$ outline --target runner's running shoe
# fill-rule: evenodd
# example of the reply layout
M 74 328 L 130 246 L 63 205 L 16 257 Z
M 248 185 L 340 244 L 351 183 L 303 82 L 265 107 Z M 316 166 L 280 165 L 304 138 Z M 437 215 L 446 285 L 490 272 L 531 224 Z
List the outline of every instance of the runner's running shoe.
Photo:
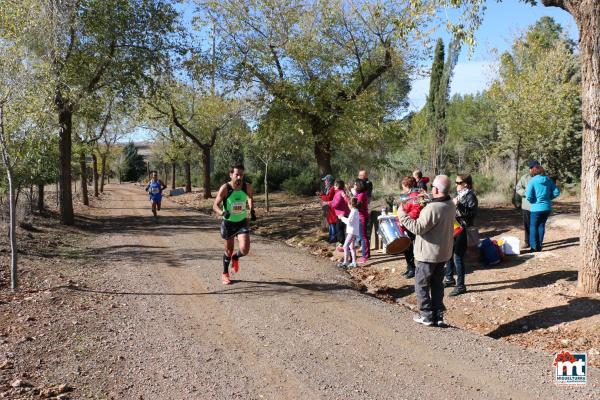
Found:
M 224 285 L 228 285 L 231 284 L 231 281 L 228 273 L 223 273 L 222 276 L 222 282 Z
M 232 258 L 232 267 L 234 272 L 237 273 L 238 273 L 239 269 L 239 259 Z

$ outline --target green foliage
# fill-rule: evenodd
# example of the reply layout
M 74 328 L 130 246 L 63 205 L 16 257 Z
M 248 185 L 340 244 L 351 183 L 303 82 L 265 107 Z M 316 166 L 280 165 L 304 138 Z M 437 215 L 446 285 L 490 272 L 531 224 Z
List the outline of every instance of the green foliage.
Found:
M 133 142 L 129 142 L 123 149 L 122 154 L 123 161 L 121 173 L 121 179 L 124 181 L 137 181 L 145 174 L 146 168 L 145 163 L 142 156 L 138 154 L 138 151 Z
M 581 159 L 581 101 L 578 56 L 573 53 L 572 44 L 563 37 L 561 28 L 550 19 L 546 18 L 541 20 L 515 41 L 511 52 L 503 54 L 501 58 L 499 78 L 494 82 L 490 90 L 490 96 L 495 101 L 499 135 L 499 140 L 496 148 L 499 155 L 513 155 L 523 160 L 536 157 L 551 174 L 558 176 L 562 180 L 572 181 L 579 178 Z
M 320 182 L 319 177 L 312 168 L 303 170 L 299 175 L 286 179 L 281 185 L 284 190 L 290 193 L 297 195 L 312 196 L 320 187 Z
M 423 13 L 411 13 L 408 0 L 393 2 L 374 0 L 357 4 L 345 1 L 291 2 L 286 0 L 249 2 L 242 8 L 236 0 L 199 2 L 210 16 L 205 23 L 212 25 L 215 20 L 228 34 L 222 45 L 230 51 L 232 63 L 243 67 L 241 71 L 248 85 L 256 82 L 265 98 L 274 98 L 291 115 L 300 120 L 301 129 L 288 131 L 292 136 L 301 133 L 315 150 L 321 173 L 330 172 L 330 157 L 338 151 L 338 145 L 346 143 L 367 143 L 381 139 L 386 122 L 405 106 L 409 87 L 408 80 L 412 51 L 408 45 L 409 38 L 415 41 Z
M 283 182 L 292 177 L 298 176 L 300 174 L 301 170 L 294 166 L 292 166 L 286 163 L 281 163 L 275 162 L 269 166 L 268 175 L 268 187 L 270 192 L 280 190 L 282 187 Z M 251 178 L 251 182 L 256 193 L 264 193 L 264 169 L 260 169 L 250 176 L 246 173 L 247 178 Z
M 496 106 L 487 94 L 477 94 L 475 95 L 456 95 L 449 101 L 447 116 L 448 136 L 444 146 L 444 153 L 447 157 L 445 161 L 445 170 L 460 173 L 465 170 L 474 170 L 481 169 L 489 171 L 491 162 L 495 155 L 494 150 L 498 145 L 498 138 L 496 118 Z
M 444 67 L 444 44 L 442 39 L 440 37 L 436 44 L 430 76 L 429 96 L 427 98 L 427 108 L 430 114 L 431 118 L 433 118 L 437 115 L 436 111 L 436 107 L 438 103 L 438 97 L 440 94 L 441 84 Z
M 493 175 L 489 175 L 478 172 L 471 173 L 474 185 L 474 189 L 478 196 L 482 196 L 488 193 L 498 191 L 499 183 Z

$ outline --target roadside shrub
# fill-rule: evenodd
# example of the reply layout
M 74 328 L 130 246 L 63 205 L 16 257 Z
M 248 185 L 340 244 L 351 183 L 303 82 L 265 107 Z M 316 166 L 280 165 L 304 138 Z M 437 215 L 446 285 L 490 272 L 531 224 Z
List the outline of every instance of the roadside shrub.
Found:
M 270 192 L 280 190 L 284 181 L 300 174 L 300 170 L 282 165 L 274 164 L 269 166 L 268 177 L 268 186 Z M 256 193 L 264 193 L 264 169 L 260 169 L 251 175 L 253 188 Z
M 499 184 L 493 176 L 487 175 L 477 172 L 472 174 L 474 189 L 478 196 L 482 196 L 488 193 L 502 191 Z
M 320 181 L 318 175 L 310 169 L 306 169 L 296 176 L 288 178 L 282 183 L 281 187 L 287 192 L 297 195 L 312 196 L 320 187 Z

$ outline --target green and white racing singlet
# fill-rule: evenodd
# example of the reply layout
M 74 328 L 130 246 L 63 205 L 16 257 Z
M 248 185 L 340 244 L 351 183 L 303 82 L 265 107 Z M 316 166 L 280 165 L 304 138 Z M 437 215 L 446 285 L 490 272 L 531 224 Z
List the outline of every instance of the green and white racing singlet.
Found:
M 231 222 L 241 222 L 247 219 L 247 204 L 248 196 L 246 192 L 246 185 L 244 182 L 242 188 L 234 190 L 229 183 L 227 184 L 228 196 L 224 202 L 224 210 L 230 212 L 230 216 L 224 220 Z

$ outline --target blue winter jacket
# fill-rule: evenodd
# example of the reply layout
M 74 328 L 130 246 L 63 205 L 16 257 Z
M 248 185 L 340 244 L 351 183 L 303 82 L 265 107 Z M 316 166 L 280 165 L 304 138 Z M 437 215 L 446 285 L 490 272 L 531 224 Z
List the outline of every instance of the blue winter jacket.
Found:
M 531 204 L 531 212 L 535 212 L 552 211 L 552 200 L 560 195 L 560 191 L 551 179 L 544 175 L 537 175 L 532 178 L 527 185 L 525 193 L 526 198 Z

